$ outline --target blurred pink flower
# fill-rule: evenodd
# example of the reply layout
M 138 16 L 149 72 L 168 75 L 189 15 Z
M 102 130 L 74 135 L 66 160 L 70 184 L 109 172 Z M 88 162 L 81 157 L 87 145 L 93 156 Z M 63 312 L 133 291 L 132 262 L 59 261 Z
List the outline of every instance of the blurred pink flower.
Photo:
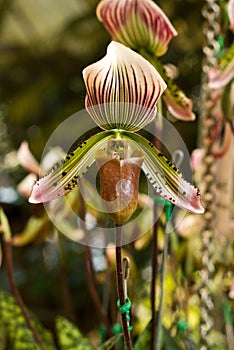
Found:
M 17 153 L 17 158 L 20 165 L 26 170 L 32 173 L 39 175 L 39 171 L 40 167 L 38 162 L 33 155 L 30 150 L 27 141 L 23 141 L 20 146 Z
M 201 232 L 202 222 L 202 218 L 203 217 L 188 213 L 184 218 L 184 212 L 180 211 L 177 216 L 175 222 L 176 227 L 176 231 L 181 237 L 188 238 L 195 235 L 200 232 Z
M 233 134 L 233 119 L 234 115 L 232 115 L 232 120 L 228 117 L 227 112 L 223 110 L 225 106 L 223 99 L 223 93 L 224 95 L 223 89 L 218 89 L 213 91 L 211 95 L 211 99 L 208 103 L 207 107 L 209 108 L 211 114 L 216 121 L 216 123 L 214 123 L 210 133 L 211 136 L 209 141 L 212 146 L 211 149 L 212 154 L 216 157 L 222 157 L 226 153 L 230 146 Z M 231 107 L 230 100 L 231 98 L 229 94 L 227 103 L 229 110 Z
M 218 89 L 223 87 L 227 85 L 234 77 L 234 42 L 231 47 L 227 50 L 225 54 L 220 60 L 217 66 L 211 69 L 209 73 L 209 87 L 213 89 Z
M 234 30 L 234 0 L 229 0 L 227 7 L 228 14 L 230 23 L 230 28 L 233 32 Z
M 19 163 L 25 170 L 30 173 L 18 184 L 17 189 L 19 193 L 23 196 L 28 199 L 30 197 L 33 186 L 37 180 L 41 172 L 46 172 L 51 166 L 53 164 L 60 159 L 64 154 L 62 150 L 58 147 L 53 149 L 49 152 L 47 154 L 44 158 L 40 166 L 38 162 L 32 153 L 30 149 L 27 141 L 23 141 L 20 146 L 17 153 L 17 159 Z
M 233 281 L 229 288 L 229 294 L 228 295 L 230 299 L 234 299 L 234 281 Z
M 197 149 L 193 150 L 193 151 L 191 155 L 191 165 L 194 172 L 199 171 L 200 167 L 201 168 L 204 155 L 204 151 L 201 149 Z
M 161 9 L 151 0 L 103 0 L 98 4 L 97 11 L 97 16 L 100 22 L 102 22 L 105 27 L 110 34 L 113 40 L 118 41 L 134 49 L 145 48 L 159 56 L 163 55 L 167 50 L 168 45 L 170 41 L 177 33 L 167 17 Z

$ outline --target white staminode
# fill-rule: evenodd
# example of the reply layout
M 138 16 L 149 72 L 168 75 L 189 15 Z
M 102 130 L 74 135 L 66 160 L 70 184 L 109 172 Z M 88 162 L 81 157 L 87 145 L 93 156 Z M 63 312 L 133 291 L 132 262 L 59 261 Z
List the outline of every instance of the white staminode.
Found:
M 87 92 L 86 99 L 86 108 L 93 119 L 99 126 L 106 130 L 115 129 L 123 129 L 131 131 L 136 131 L 142 128 L 156 117 L 156 104 L 166 87 L 165 83 L 154 67 L 143 57 L 132 50 L 119 43 L 112 41 L 107 48 L 107 53 L 105 57 L 99 61 L 87 67 L 82 71 Z

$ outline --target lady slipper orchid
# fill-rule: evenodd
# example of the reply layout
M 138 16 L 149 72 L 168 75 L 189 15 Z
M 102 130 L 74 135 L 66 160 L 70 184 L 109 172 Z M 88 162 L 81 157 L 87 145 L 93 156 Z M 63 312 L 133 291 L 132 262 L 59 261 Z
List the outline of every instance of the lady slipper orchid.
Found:
M 99 21 L 102 22 L 105 27 L 110 34 L 113 40 L 123 43 L 125 45 L 135 49 L 141 48 L 145 48 L 159 56 L 163 55 L 167 50 L 168 45 L 170 41 L 177 33 L 175 29 L 161 9 L 151 0 L 102 0 L 99 4 L 96 11 Z
M 29 201 L 35 203 L 49 201 L 64 195 L 78 185 L 80 179 L 91 165 L 96 161 L 101 179 L 101 195 L 108 212 L 116 211 L 115 222 L 121 223 L 128 219 L 136 208 L 136 192 L 138 191 L 139 169 L 142 169 L 158 195 L 180 207 L 196 213 L 202 213 L 204 210 L 201 204 L 198 190 L 184 180 L 181 174 L 171 162 L 165 158 L 159 150 L 141 134 L 140 129 L 152 121 L 156 114 L 156 104 L 166 87 L 165 83 L 152 65 L 140 55 L 121 44 L 116 42 L 111 42 L 108 47 L 106 56 L 99 61 L 85 68 L 83 72 L 84 81 L 87 89 L 86 108 L 89 114 L 102 130 L 79 145 L 62 161 L 54 166 L 51 172 L 35 184 Z M 111 202 L 117 203 L 111 208 Z M 125 208 L 126 212 L 120 212 Z

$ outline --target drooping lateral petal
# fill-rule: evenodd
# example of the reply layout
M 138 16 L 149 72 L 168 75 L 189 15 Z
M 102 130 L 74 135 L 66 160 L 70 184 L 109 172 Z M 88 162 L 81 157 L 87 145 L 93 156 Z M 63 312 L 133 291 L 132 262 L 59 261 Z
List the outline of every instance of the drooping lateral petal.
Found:
M 113 132 L 109 131 L 103 131 L 91 137 L 87 140 L 78 145 L 75 149 L 68 153 L 65 159 L 55 164 L 50 173 L 37 181 L 33 187 L 31 195 L 29 199 L 29 203 L 40 203 L 49 201 L 60 197 L 66 194 L 78 185 L 79 180 L 93 163 L 95 161 L 94 156 L 95 152 L 105 146 L 107 141 L 113 136 Z
M 164 91 L 163 98 L 167 106 L 168 110 L 172 116 L 179 120 L 188 121 L 192 121 L 196 119 L 195 115 L 192 111 L 193 103 L 192 105 L 192 100 L 188 98 L 185 94 L 174 82 L 167 74 L 165 69 L 162 64 L 158 59 L 153 56 L 148 54 L 144 51 L 142 51 L 143 56 L 145 56 L 155 67 L 167 85 L 167 89 Z
M 195 115 L 192 111 L 193 104 L 191 99 L 189 99 L 181 89 L 174 83 L 172 79 L 168 78 L 164 71 L 161 76 L 163 77 L 167 84 L 167 88 L 163 94 L 163 98 L 167 106 L 168 111 L 169 111 L 172 116 L 179 120 L 187 121 L 191 121 L 195 120 L 196 116 Z
M 168 45 L 171 40 L 177 33 L 169 20 L 162 10 L 151 0 L 102 0 L 99 4 L 96 11 L 99 21 L 102 22 L 105 27 L 110 34 L 113 40 L 118 41 L 132 48 L 137 49 L 143 47 L 159 56 L 163 55 L 167 50 Z
M 220 88 L 228 84 L 234 77 L 234 42 L 232 45 L 222 58 L 220 60 L 217 66 L 210 70 L 209 75 L 209 87 L 213 89 Z
M 151 143 L 139 134 L 124 132 L 127 138 L 136 141 L 136 147 L 138 147 L 144 155 L 144 162 L 142 168 L 146 176 L 158 195 L 169 201 L 179 207 L 194 213 L 203 213 L 204 211 L 200 201 L 200 195 L 198 190 L 184 179 L 174 164 L 171 162 Z
M 86 100 L 86 109 L 96 123 L 103 129 L 122 129 L 134 131 L 141 129 L 155 118 L 156 112 L 156 104 L 166 87 L 166 85 L 161 77 L 154 67 L 143 57 L 132 50 L 117 42 L 111 42 L 108 47 L 106 56 L 99 61 L 87 67 L 83 71 L 83 76 L 87 91 Z
M 168 88 L 163 95 L 163 98 L 167 106 L 168 111 L 169 111 L 172 116 L 179 120 L 188 121 L 192 121 L 196 119 L 195 115 L 192 111 L 192 100 L 187 97 L 182 90 L 180 90 L 174 83 L 173 85 L 174 89 L 170 90 L 169 86 Z

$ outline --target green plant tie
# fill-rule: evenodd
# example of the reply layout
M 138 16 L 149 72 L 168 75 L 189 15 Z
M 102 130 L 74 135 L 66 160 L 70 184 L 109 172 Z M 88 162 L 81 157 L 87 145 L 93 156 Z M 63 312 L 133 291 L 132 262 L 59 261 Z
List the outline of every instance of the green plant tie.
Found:
M 167 201 L 166 202 L 165 206 L 166 212 L 166 221 L 169 222 L 171 217 L 172 211 L 173 206 L 172 203 L 171 203 Z
M 107 332 L 106 328 L 102 327 L 100 327 L 99 330 L 101 338 L 100 343 L 103 344 L 105 342 L 106 338 Z
M 126 314 L 126 318 L 128 325 L 128 329 L 130 332 L 133 328 L 130 324 L 131 319 L 130 315 L 130 311 L 132 306 L 132 304 L 129 298 L 127 298 L 125 303 L 124 305 L 120 305 L 120 300 L 117 301 L 117 306 L 119 310 L 121 313 L 122 314 Z
M 224 50 L 224 37 L 223 35 L 219 35 L 217 39 L 217 41 L 219 45 L 219 49 L 217 53 L 217 58 L 219 58 L 223 56 Z
M 117 323 L 112 326 L 112 330 L 113 334 L 117 334 L 115 335 L 120 334 L 122 333 L 122 328 L 120 324 L 118 323 Z
M 173 205 L 172 203 L 160 197 L 153 197 L 153 201 L 157 204 L 164 206 L 165 206 L 165 210 L 166 220 L 168 222 L 170 221 Z
M 233 326 L 232 313 L 231 308 L 228 302 L 224 302 L 223 305 L 223 309 L 224 313 L 225 323 L 226 325 Z
M 189 326 L 186 320 L 181 320 L 177 323 L 177 327 L 181 336 L 184 337 L 185 335 L 186 330 L 190 327 Z

